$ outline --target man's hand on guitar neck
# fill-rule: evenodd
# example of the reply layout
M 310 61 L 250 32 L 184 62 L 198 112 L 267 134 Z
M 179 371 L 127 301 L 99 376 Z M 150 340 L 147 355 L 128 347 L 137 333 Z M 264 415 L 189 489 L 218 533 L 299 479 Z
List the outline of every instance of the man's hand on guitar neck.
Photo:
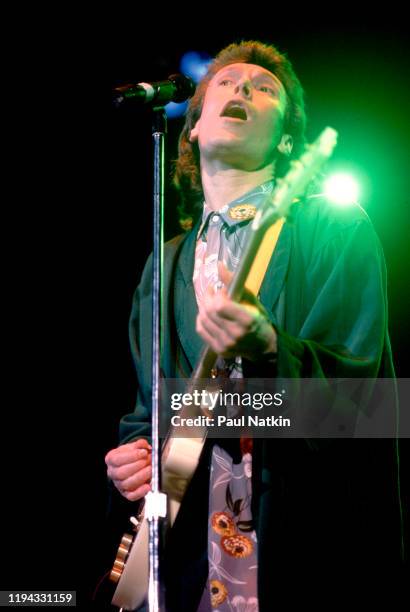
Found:
M 122 445 L 108 452 L 105 458 L 107 469 L 107 475 L 113 482 L 118 491 L 129 501 L 135 501 L 145 496 L 151 490 L 150 483 L 152 475 L 151 468 L 151 447 L 146 440 L 141 438 L 133 442 Z
M 246 303 L 235 303 L 228 295 L 227 287 L 233 275 L 220 261 L 218 265 L 220 279 L 224 285 L 218 292 L 213 286 L 209 286 L 203 302 L 199 309 L 196 324 L 196 329 L 199 334 L 215 353 L 225 358 L 234 357 L 239 355 L 251 361 L 257 361 L 261 359 L 262 355 L 277 352 L 277 335 L 272 325 L 264 313 L 264 309 L 255 296 L 246 293 Z

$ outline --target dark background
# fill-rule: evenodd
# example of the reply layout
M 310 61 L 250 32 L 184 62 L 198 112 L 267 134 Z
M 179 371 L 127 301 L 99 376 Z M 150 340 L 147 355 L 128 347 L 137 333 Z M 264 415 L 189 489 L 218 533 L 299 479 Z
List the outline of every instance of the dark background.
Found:
M 84 610 L 95 582 L 112 556 L 111 546 L 125 525 L 106 521 L 107 495 L 103 455 L 117 443 L 118 418 L 133 409 L 135 379 L 128 345 L 127 326 L 132 294 L 151 246 L 151 166 L 150 120 L 147 114 L 116 113 L 109 104 L 111 87 L 125 82 L 162 79 L 179 69 L 180 56 L 188 50 L 205 51 L 212 55 L 231 41 L 254 38 L 273 43 L 289 55 L 306 91 L 309 141 L 329 124 L 339 131 L 339 142 L 333 160 L 363 177 L 364 191 L 362 201 L 380 236 L 387 262 L 391 336 L 398 377 L 409 377 L 407 353 L 409 334 L 408 310 L 409 172 L 409 83 L 408 40 L 400 16 L 379 15 L 379 23 L 353 18 L 347 23 L 333 21 L 323 24 L 312 18 L 295 24 L 290 16 L 269 20 L 261 14 L 252 25 L 245 15 L 235 21 L 234 16 L 207 16 L 203 13 L 171 27 L 164 16 L 162 28 L 154 28 L 154 14 L 143 20 L 119 11 L 86 30 L 86 51 L 78 53 L 75 33 L 70 34 L 65 51 L 74 58 L 83 82 L 67 114 L 57 102 L 50 110 L 50 142 L 59 140 L 59 148 L 49 147 L 46 169 L 40 162 L 34 174 L 40 187 L 36 209 L 16 221 L 20 240 L 15 247 L 25 261 L 12 283 L 20 290 L 17 331 L 22 332 L 8 357 L 19 373 L 6 406 L 15 418 L 6 435 L 8 443 L 4 471 L 3 589 L 76 589 Z M 169 121 L 167 175 L 175 155 L 181 120 Z M 167 189 L 166 238 L 176 234 L 174 191 Z M 44 80 L 59 74 L 43 63 L 38 76 Z M 408 464 L 407 440 L 403 445 L 403 465 Z M 52 47 L 42 53 L 51 61 Z

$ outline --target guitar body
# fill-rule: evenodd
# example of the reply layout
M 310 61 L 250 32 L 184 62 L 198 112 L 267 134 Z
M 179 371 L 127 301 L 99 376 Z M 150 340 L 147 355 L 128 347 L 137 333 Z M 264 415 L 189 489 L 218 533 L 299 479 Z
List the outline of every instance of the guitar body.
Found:
M 143 511 L 139 517 L 139 523 L 136 528 L 136 536 L 124 556 L 121 545 L 110 579 L 116 581 L 120 573 L 120 579 L 112 600 L 113 604 L 126 610 L 134 610 L 143 604 L 147 597 L 149 578 L 148 550 L 149 538 L 149 523 Z M 170 527 L 172 526 L 178 513 L 183 497 L 191 479 L 197 468 L 206 438 L 206 430 L 202 428 L 202 436 L 195 438 L 177 438 L 169 435 L 163 449 L 162 456 L 162 489 L 167 495 L 168 510 L 167 515 Z
M 299 196 L 303 194 L 308 184 L 331 154 L 336 144 L 337 134 L 332 128 L 326 128 L 315 142 L 307 147 L 306 151 L 299 160 L 291 162 L 291 167 L 285 178 L 278 179 L 275 191 L 255 215 L 251 227 L 251 237 L 242 254 L 240 263 L 234 275 L 228 292 L 231 299 L 240 302 L 245 288 L 257 295 L 280 231 L 282 220 L 287 216 L 292 205 Z M 198 427 L 194 432 L 192 428 L 187 428 L 185 438 L 183 430 L 179 427 L 177 437 L 171 428 L 164 443 L 161 462 L 162 470 L 162 490 L 167 496 L 169 525 L 172 526 L 178 513 L 185 492 L 197 468 L 207 435 L 206 427 Z M 132 542 L 132 536 L 125 535 L 119 549 L 110 578 L 118 584 L 112 600 L 113 604 L 125 610 L 134 610 L 143 604 L 148 594 L 149 570 L 148 564 L 149 522 L 142 512 L 135 530 L 136 534 Z M 196 368 L 190 380 L 187 391 L 193 388 L 198 380 L 214 378 L 213 371 L 217 355 L 208 348 L 204 348 Z M 192 417 L 206 413 L 206 407 L 194 408 L 184 407 L 181 416 Z
M 127 610 L 133 610 L 141 606 L 147 596 L 148 591 L 149 569 L 148 556 L 149 534 L 149 524 L 147 519 L 143 516 L 137 528 L 137 533 L 126 558 L 118 585 L 113 596 L 112 603 L 120 608 Z M 109 579 L 114 580 L 112 571 Z M 118 561 L 118 554 L 117 559 L 114 565 L 114 569 Z

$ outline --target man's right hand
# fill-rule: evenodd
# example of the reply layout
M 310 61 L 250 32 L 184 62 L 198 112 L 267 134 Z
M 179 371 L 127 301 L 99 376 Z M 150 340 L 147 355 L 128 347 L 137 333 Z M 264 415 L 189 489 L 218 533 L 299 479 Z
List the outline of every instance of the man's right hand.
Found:
M 145 496 L 151 489 L 150 483 L 152 475 L 151 466 L 151 447 L 145 439 L 138 439 L 137 441 L 122 445 L 108 452 L 105 458 L 105 462 L 107 466 L 107 475 L 113 482 L 118 491 L 129 501 L 135 501 Z

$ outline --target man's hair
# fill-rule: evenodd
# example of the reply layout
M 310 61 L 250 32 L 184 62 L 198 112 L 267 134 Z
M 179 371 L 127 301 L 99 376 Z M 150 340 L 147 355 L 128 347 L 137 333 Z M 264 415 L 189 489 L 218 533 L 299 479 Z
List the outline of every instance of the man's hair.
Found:
M 189 229 L 201 213 L 204 198 L 200 172 L 200 163 L 199 148 L 197 142 L 191 143 L 189 139 L 191 131 L 200 117 L 206 91 L 210 81 L 218 71 L 229 64 L 238 63 L 246 63 L 258 65 L 272 72 L 281 82 L 286 92 L 287 102 L 283 126 L 283 133 L 290 134 L 293 138 L 293 147 L 291 155 L 287 157 L 279 153 L 276 162 L 276 176 L 283 176 L 287 170 L 291 159 L 299 157 L 305 142 L 305 131 L 306 121 L 303 90 L 290 62 L 284 54 L 280 53 L 276 47 L 256 41 L 245 41 L 238 43 L 234 43 L 220 51 L 210 66 L 206 74 L 197 87 L 196 91 L 189 104 L 184 125 L 179 140 L 178 158 L 175 164 L 174 183 L 181 197 L 179 209 L 180 223 L 184 229 Z

